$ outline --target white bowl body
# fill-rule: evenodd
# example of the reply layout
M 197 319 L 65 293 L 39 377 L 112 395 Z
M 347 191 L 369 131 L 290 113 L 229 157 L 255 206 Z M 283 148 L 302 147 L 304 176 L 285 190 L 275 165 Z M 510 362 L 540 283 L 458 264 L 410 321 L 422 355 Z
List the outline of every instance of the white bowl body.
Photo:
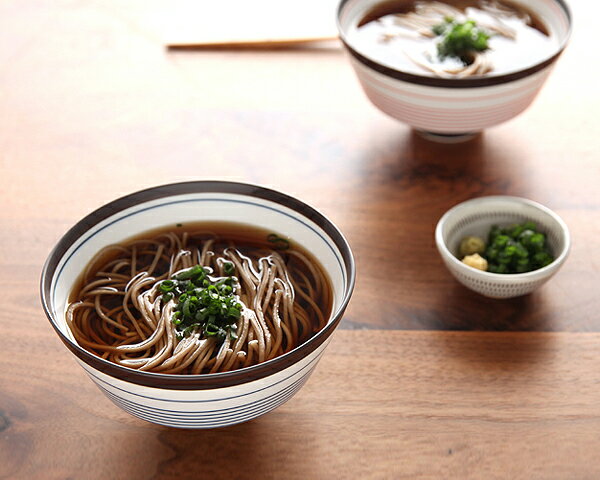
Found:
M 79 363 L 102 392 L 116 405 L 131 414 L 149 422 L 172 427 L 187 428 L 214 428 L 227 426 L 251 420 L 271 411 L 289 400 L 305 383 L 316 366 L 329 340 L 329 338 L 312 353 L 285 369 L 262 379 L 235 386 L 203 390 L 173 390 L 139 385 L 107 375 L 78 359 Z
M 507 196 L 490 196 L 469 200 L 453 207 L 438 222 L 435 233 L 436 245 L 446 266 L 454 277 L 466 287 L 483 295 L 494 298 L 508 298 L 528 294 L 550 279 L 560 268 L 566 259 L 570 250 L 570 236 L 567 226 L 560 217 L 542 205 L 523 198 Z M 539 230 L 546 234 L 547 241 L 555 259 L 550 265 L 535 271 L 519 274 L 498 274 L 481 271 L 468 266 L 456 257 L 461 240 L 467 236 L 476 236 L 486 239 L 492 225 L 503 226 L 530 221 L 536 222 Z
M 354 45 L 348 32 L 381 0 L 342 0 L 338 14 L 338 27 L 343 41 L 349 52 L 350 60 L 365 93 L 372 103 L 384 113 L 417 129 L 447 135 L 455 135 L 480 131 L 511 119 L 526 109 L 535 98 L 551 71 L 552 66 L 564 48 L 569 36 L 571 23 L 569 10 L 562 0 L 538 0 L 522 3 L 538 15 L 557 39 L 557 50 L 551 57 L 540 59 L 538 63 L 526 69 L 501 75 L 466 78 L 440 78 L 399 71 L 388 65 L 383 65 L 361 53 L 360 46 Z
M 530 76 L 508 83 L 494 86 L 456 89 L 415 84 L 390 77 L 375 70 L 351 57 L 351 63 L 366 95 L 375 106 L 388 115 L 419 130 L 449 135 L 477 132 L 509 120 L 525 110 L 533 101 L 551 71 L 552 65 Z
M 63 238 L 51 254 L 44 268 L 41 287 L 42 303 L 53 326 L 65 344 L 75 355 L 90 377 L 113 402 L 130 413 L 151 422 L 177 427 L 204 428 L 224 426 L 249 420 L 270 411 L 290 398 L 304 383 L 316 365 L 349 300 L 354 284 L 354 264 L 349 246 L 337 228 L 312 208 L 292 198 L 274 191 L 250 185 L 225 182 L 189 182 L 158 187 L 133 194 L 113 202 L 94 212 L 74 226 Z M 143 232 L 165 226 L 197 221 L 223 221 L 250 225 L 287 235 L 315 256 L 329 275 L 333 289 L 333 309 L 327 326 L 307 342 L 284 355 L 259 365 L 231 372 L 206 375 L 170 375 L 141 372 L 112 364 L 86 351 L 77 344 L 66 324 L 65 315 L 69 295 L 80 273 L 98 251 L 106 245 L 117 243 Z

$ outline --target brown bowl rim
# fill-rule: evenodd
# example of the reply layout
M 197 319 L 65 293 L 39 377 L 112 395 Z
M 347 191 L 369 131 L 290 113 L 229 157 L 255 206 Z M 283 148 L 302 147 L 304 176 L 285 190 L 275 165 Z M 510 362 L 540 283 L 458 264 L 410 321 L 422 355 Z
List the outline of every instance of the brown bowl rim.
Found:
M 569 25 L 565 37 L 554 54 L 526 68 L 498 75 L 481 76 L 473 78 L 444 78 L 405 72 L 379 63 L 362 54 L 347 41 L 345 32 L 340 23 L 340 18 L 344 7 L 350 0 L 341 0 L 338 6 L 336 17 L 336 22 L 340 40 L 351 55 L 363 64 L 380 73 L 393 78 L 418 85 L 447 88 L 468 88 L 485 87 L 504 84 L 527 77 L 546 68 L 557 60 L 564 50 L 571 36 L 573 23 L 572 15 L 569 5 L 563 0 L 554 0 L 563 10 L 566 15 Z
M 97 371 L 126 382 L 156 388 L 178 390 L 201 390 L 223 388 L 242 384 L 264 378 L 286 369 L 312 353 L 328 339 L 340 322 L 354 289 L 356 272 L 355 262 L 349 244 L 339 229 L 328 219 L 314 208 L 299 200 L 286 194 L 264 187 L 246 183 L 208 180 L 167 184 L 149 188 L 121 197 L 102 206 L 86 216 L 65 233 L 50 253 L 43 267 L 40 282 L 40 294 L 42 306 L 49 321 L 63 343 L 77 358 Z M 50 287 L 59 262 L 74 242 L 97 224 L 121 211 L 141 203 L 168 197 L 174 197 L 192 193 L 228 193 L 263 199 L 287 207 L 318 225 L 330 238 L 341 253 L 346 273 L 345 291 L 341 304 L 327 325 L 306 342 L 287 353 L 266 362 L 242 369 L 222 373 L 191 375 L 165 374 L 139 371 L 112 363 L 89 352 L 67 337 L 59 328 L 53 316 L 50 301 Z

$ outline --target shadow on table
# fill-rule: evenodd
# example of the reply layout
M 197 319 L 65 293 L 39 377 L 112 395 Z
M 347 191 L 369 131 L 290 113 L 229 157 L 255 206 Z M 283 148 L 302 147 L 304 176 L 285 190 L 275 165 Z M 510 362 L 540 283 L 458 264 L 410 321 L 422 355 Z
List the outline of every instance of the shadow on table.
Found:
M 543 292 L 534 292 L 530 295 L 509 299 L 493 299 L 482 296 L 468 289 L 460 284 L 440 264 L 440 273 L 447 277 L 447 284 L 441 293 L 436 296 L 435 304 L 431 305 L 433 314 L 429 318 L 424 319 L 425 327 L 432 329 L 449 330 L 494 331 L 553 331 L 552 325 L 547 322 L 545 314 L 539 308 L 542 304 Z
M 447 144 L 437 143 L 426 140 L 412 129 L 399 136 L 383 136 L 374 138 L 372 148 L 366 151 L 362 161 L 361 188 L 365 188 L 365 194 L 373 193 L 381 197 L 381 187 L 386 184 L 405 189 L 437 188 L 430 192 L 441 200 L 448 194 L 460 194 L 470 196 L 505 193 L 509 187 L 507 179 L 508 166 L 504 167 L 502 161 L 505 156 L 511 157 L 510 152 L 490 148 L 483 133 L 466 142 L 458 144 Z M 510 174 L 517 174 L 511 167 Z M 437 198 L 430 198 L 432 202 Z
M 275 478 L 282 465 L 290 454 L 283 449 L 281 440 L 293 434 L 299 439 L 303 437 L 303 433 L 297 430 L 302 427 L 302 422 L 294 422 L 295 433 L 286 430 L 281 417 L 272 413 L 270 416 L 225 428 L 206 430 L 183 430 L 163 427 L 158 434 L 160 446 L 173 452 L 168 460 L 161 462 L 158 466 L 158 476 L 164 475 L 169 478 Z M 311 447 L 303 444 L 303 450 Z M 149 451 L 149 459 L 155 454 Z M 274 428 L 273 422 L 281 424 Z M 157 457 L 162 452 L 156 452 Z
M 476 196 L 512 194 L 521 195 L 528 190 L 529 176 L 524 164 L 521 152 L 503 138 L 497 137 L 487 138 L 485 131 L 465 143 L 451 144 L 435 143 L 423 138 L 415 130 L 404 130 L 401 134 L 391 135 L 387 132 L 374 132 L 370 142 L 360 154 L 358 174 L 361 180 L 359 187 L 355 193 L 368 204 L 371 198 L 383 201 L 403 200 L 410 209 L 425 202 L 431 218 L 422 218 L 423 222 L 429 221 L 435 224 L 441 214 L 456 203 Z M 402 205 L 396 204 L 400 210 Z
M 432 309 L 433 314 L 422 323 L 425 328 L 448 330 L 508 331 L 540 331 L 552 329 L 539 310 L 543 293 L 536 292 L 530 295 L 511 299 L 491 299 L 475 293 L 460 284 L 451 277 L 439 259 L 438 264 L 440 274 L 447 284 L 442 288 Z M 431 143 L 412 131 L 409 143 L 413 149 L 412 162 L 403 168 L 409 168 L 414 172 L 419 172 L 421 161 L 432 162 L 436 165 L 446 164 L 449 172 L 446 177 L 450 185 L 460 188 L 467 178 L 472 187 L 462 187 L 468 194 L 468 198 L 482 195 L 505 194 L 514 194 L 512 183 L 515 179 L 521 180 L 524 175 L 514 168 L 514 162 L 503 162 L 504 158 L 513 160 L 518 153 L 509 151 L 509 146 L 502 150 L 487 151 L 485 132 L 463 144 L 448 145 Z M 433 229 L 439 217 L 426 219 Z M 421 271 L 415 269 L 417 279 Z M 452 206 L 446 204 L 444 211 Z M 429 239 L 433 247 L 433 238 Z
M 382 328 L 445 330 L 516 331 L 552 330 L 552 325 L 548 324 L 548 312 L 543 308 L 543 294 L 536 293 L 516 299 L 496 300 L 481 296 L 460 285 L 445 268 L 435 246 L 434 231 L 439 218 L 452 206 L 467 199 L 485 195 L 519 193 L 513 182 L 524 182 L 524 173 L 519 169 L 518 152 L 512 151 L 510 145 L 501 145 L 497 138 L 487 139 L 484 133 L 463 144 L 437 144 L 423 139 L 415 131 L 406 131 L 404 135 L 379 137 L 373 142 L 378 146 L 363 162 L 360 189 L 356 189 L 355 220 L 375 241 L 369 241 L 362 236 L 352 240 L 363 247 L 357 261 L 359 275 L 356 293 L 372 302 L 378 301 L 382 320 L 374 319 L 368 324 L 363 323 L 369 318 L 369 310 L 360 305 L 351 307 L 356 320 L 347 322 L 346 328 Z M 394 280 L 385 282 L 381 278 Z

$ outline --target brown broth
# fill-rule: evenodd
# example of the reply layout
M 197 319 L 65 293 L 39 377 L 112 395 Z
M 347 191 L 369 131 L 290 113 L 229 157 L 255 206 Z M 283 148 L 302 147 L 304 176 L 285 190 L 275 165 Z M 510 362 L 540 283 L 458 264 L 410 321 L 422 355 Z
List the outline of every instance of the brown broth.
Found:
M 274 251 L 273 244 L 266 239 L 269 235 L 275 233 L 289 242 L 290 250 L 294 250 L 304 255 L 321 274 L 326 283 L 325 288 L 327 293 L 324 298 L 314 299 L 321 310 L 326 319 L 330 316 L 332 308 L 333 291 L 330 278 L 326 271 L 317 259 L 307 250 L 287 236 L 253 226 L 228 222 L 188 222 L 190 223 L 172 225 L 147 231 L 123 241 L 119 245 L 127 246 L 137 241 L 155 238 L 166 233 L 172 232 L 181 235 L 187 232 L 191 238 L 188 242 L 188 246 L 204 239 L 212 238 L 216 235 L 219 239 L 215 244 L 216 249 L 234 242 L 236 247 L 242 254 L 251 257 L 268 255 L 269 251 Z M 100 267 L 120 257 L 119 251 L 109 251 L 104 254 L 93 259 L 77 280 L 68 300 L 69 304 L 78 301 L 80 293 L 90 279 L 98 272 Z M 293 266 L 306 275 L 310 274 L 302 262 L 295 260 L 293 256 L 286 254 L 286 250 L 277 250 L 283 258 L 287 266 Z M 169 268 L 169 263 L 164 261 L 159 263 L 153 276 L 159 276 L 167 272 Z M 150 263 L 151 259 L 140 255 L 137 260 L 143 265 Z M 85 270 L 89 270 L 88 278 L 84 278 Z M 302 305 L 303 299 L 297 299 Z
M 459 59 L 447 58 L 442 62 L 437 59 L 436 50 L 437 38 L 409 38 L 401 28 L 394 24 L 394 15 L 415 12 L 416 5 L 431 3 L 426 1 L 402 0 L 392 0 L 380 3 L 367 13 L 349 33 L 349 42 L 357 51 L 370 58 L 387 66 L 409 72 L 424 75 L 436 75 L 428 69 L 418 64 L 422 62 L 435 68 L 456 68 L 462 65 Z M 504 8 L 514 11 L 514 16 L 502 18 L 517 33 L 514 40 L 495 34 L 488 40 L 490 49 L 485 52 L 491 63 L 493 69 L 484 75 L 496 75 L 526 68 L 548 57 L 556 50 L 557 42 L 540 19 L 532 11 L 506 1 L 496 2 Z M 487 15 L 480 11 L 481 0 L 447 0 L 440 2 L 461 10 L 466 17 L 475 19 L 480 18 L 487 19 Z M 528 21 L 523 20 L 524 15 L 528 17 Z

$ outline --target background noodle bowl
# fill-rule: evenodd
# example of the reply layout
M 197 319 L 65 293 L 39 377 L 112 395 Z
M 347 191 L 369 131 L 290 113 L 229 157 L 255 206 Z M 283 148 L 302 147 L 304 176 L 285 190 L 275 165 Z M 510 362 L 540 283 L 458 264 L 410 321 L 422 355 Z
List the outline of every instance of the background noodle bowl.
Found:
M 424 133 L 427 138 L 445 141 L 458 141 L 470 138 L 472 134 L 509 120 L 525 110 L 535 98 L 551 71 L 553 65 L 566 45 L 571 32 L 571 13 L 563 0 L 512 0 L 512 4 L 530 13 L 548 33 L 551 45 L 548 51 L 540 52 L 537 58 L 527 56 L 526 64 L 515 64 L 499 71 L 483 75 L 464 76 L 454 75 L 435 75 L 409 60 L 391 61 L 379 57 L 371 50 L 381 48 L 377 39 L 367 45 L 362 41 L 357 41 L 357 27 L 374 12 L 388 4 L 377 0 L 342 0 L 338 9 L 338 29 L 343 43 L 349 54 L 349 58 L 364 91 L 371 102 L 384 113 Z M 523 56 L 526 50 L 523 46 Z

